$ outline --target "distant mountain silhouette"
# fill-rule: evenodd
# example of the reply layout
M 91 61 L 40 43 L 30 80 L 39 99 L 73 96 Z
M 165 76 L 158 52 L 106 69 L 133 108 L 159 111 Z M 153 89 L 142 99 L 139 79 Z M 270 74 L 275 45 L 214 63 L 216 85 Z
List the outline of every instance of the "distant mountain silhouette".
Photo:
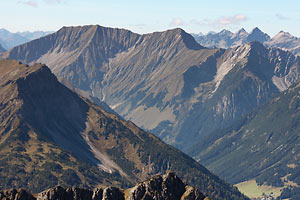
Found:
M 231 48 L 248 43 L 248 42 L 257 41 L 264 44 L 267 47 L 277 47 L 292 52 L 296 56 L 300 56 L 300 39 L 294 36 L 289 33 L 281 31 L 276 35 L 272 38 L 267 34 L 263 32 L 258 28 L 256 27 L 249 33 L 242 29 L 233 34 L 233 33 L 227 30 L 223 30 L 218 33 L 211 32 L 205 35 L 203 34 L 192 34 L 195 38 L 198 43 L 206 47 L 211 48 Z
M 51 33 L 52 32 L 45 32 L 41 31 L 29 32 L 30 31 L 24 32 L 12 33 L 5 29 L 0 29 L 0 44 L 7 50 L 19 45 L 23 44 L 32 40 L 42 37 Z M 1 49 L 0 51 L 1 53 Z

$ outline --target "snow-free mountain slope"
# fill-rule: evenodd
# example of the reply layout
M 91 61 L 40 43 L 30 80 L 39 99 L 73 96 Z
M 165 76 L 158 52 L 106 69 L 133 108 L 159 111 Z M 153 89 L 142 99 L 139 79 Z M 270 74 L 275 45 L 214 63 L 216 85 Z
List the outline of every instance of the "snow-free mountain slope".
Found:
M 216 173 L 231 183 L 237 183 L 249 180 L 255 179 L 259 185 L 265 184 L 277 187 L 291 186 L 298 187 L 293 190 L 299 191 L 300 182 L 299 171 L 299 155 L 300 151 L 299 144 L 299 123 L 300 117 L 299 113 L 300 89 L 300 82 L 292 86 L 260 107 L 256 110 L 237 121 L 234 125 L 226 129 L 217 131 L 205 140 L 190 149 L 190 153 Z
M 145 129 L 150 130 L 165 141 L 182 149 L 186 148 L 207 136 L 214 130 L 228 126 L 238 118 L 251 111 L 299 79 L 299 60 L 290 53 L 275 49 L 268 49 L 256 41 L 231 49 L 207 49 L 197 44 L 193 37 L 181 29 L 175 29 L 143 35 L 139 35 L 126 30 L 109 28 L 98 26 L 84 26 L 82 27 L 65 27 L 55 33 L 12 49 L 5 54 L 5 58 L 12 58 L 20 60 L 26 63 L 39 62 L 46 63 L 56 75 L 70 82 L 74 87 L 87 92 L 106 102 L 123 117 L 132 121 Z M 246 31 L 242 31 L 234 36 L 240 36 Z
M 206 195 L 216 199 L 246 199 L 234 188 L 212 174 L 206 169 L 191 158 L 174 148 L 164 143 L 153 135 L 144 131 L 129 121 L 125 121 L 83 98 L 59 83 L 57 79 L 45 65 L 37 64 L 30 66 L 11 60 L 2 60 L 0 64 L 0 162 L 1 169 L 0 174 L 0 188 L 18 188 L 22 187 L 34 192 L 38 192 L 42 190 L 59 184 L 67 186 L 95 187 L 100 184 L 128 187 L 157 173 L 164 173 L 169 170 L 176 172 L 178 175 L 197 187 Z

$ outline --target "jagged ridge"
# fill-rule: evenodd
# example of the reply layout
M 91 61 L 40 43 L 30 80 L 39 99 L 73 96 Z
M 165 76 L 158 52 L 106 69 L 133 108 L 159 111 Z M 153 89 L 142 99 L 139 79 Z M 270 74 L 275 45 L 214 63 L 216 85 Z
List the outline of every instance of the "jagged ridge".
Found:
M 197 189 L 193 187 L 185 185 L 174 173 L 169 173 L 163 176 L 159 175 L 155 176 L 148 180 L 140 183 L 134 187 L 129 189 L 123 190 L 115 187 L 97 188 L 93 190 L 77 188 L 64 188 L 60 186 L 55 187 L 44 191 L 40 193 L 35 198 L 33 195 L 22 189 L 17 190 L 13 189 L 4 191 L 0 191 L 0 199 L 13 200 L 32 200 L 36 199 L 41 200 L 74 200 L 78 199 L 91 200 L 132 200 L 136 199 L 141 200 L 151 199 L 172 200 L 209 200 L 209 198 L 205 198 L 203 194 Z

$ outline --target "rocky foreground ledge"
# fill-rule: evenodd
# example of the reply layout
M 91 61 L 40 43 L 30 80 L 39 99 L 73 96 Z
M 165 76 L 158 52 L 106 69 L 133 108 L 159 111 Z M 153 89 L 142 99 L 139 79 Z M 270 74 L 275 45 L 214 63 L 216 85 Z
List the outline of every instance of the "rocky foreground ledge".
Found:
M 170 172 L 163 176 L 159 175 L 154 176 L 150 179 L 140 183 L 133 187 L 125 190 L 120 189 L 115 187 L 97 188 L 93 190 L 77 188 L 73 187 L 71 188 L 64 188 L 60 186 L 55 187 L 44 191 L 36 195 L 34 195 L 22 189 L 13 189 L 2 191 L 0 191 L 0 199 L 11 200 L 81 200 L 150 200 L 154 199 L 161 200 L 209 200 L 209 198 L 205 197 L 199 190 L 193 187 L 187 185 L 179 178 L 174 173 Z

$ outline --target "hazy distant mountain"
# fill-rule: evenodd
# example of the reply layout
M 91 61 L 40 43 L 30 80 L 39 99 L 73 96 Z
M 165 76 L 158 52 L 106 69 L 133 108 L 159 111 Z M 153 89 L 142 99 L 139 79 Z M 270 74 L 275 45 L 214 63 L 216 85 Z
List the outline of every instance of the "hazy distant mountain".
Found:
M 233 33 L 225 29 L 218 33 L 212 32 L 211 32 L 206 35 L 201 34 L 203 33 L 197 34 L 192 34 L 195 38 L 198 43 L 204 46 L 209 47 L 228 48 L 229 44 L 231 44 L 231 38 L 233 35 Z
M 213 47 L 220 48 L 230 48 L 245 44 L 249 42 L 256 41 L 263 43 L 271 38 L 267 35 L 268 34 L 263 33 L 260 29 L 256 27 L 249 33 L 246 32 L 243 28 L 238 31 L 235 33 L 233 33 L 225 29 L 218 33 L 212 33 L 214 32 L 209 33 L 206 35 L 200 34 L 202 35 L 193 34 L 197 42 L 202 45 L 206 47 L 215 48 Z
M 270 36 L 267 34 L 263 32 L 258 28 L 257 27 L 255 28 L 248 34 L 247 39 L 248 42 L 257 41 L 263 44 L 263 43 L 268 41 L 270 40 Z
M 264 44 L 267 47 L 277 47 L 291 52 L 298 57 L 300 54 L 300 39 L 286 32 L 281 31 L 276 35 L 272 38 L 268 35 L 256 27 L 249 33 L 242 29 L 233 34 L 233 33 L 227 30 L 223 30 L 218 33 L 211 32 L 205 35 L 201 34 L 192 34 L 200 45 L 211 48 L 232 48 L 241 45 L 245 44 L 252 41 L 257 41 Z
M 292 54 L 278 49 L 267 49 L 258 42 L 254 42 L 228 50 L 218 49 L 206 49 L 196 43 L 193 37 L 180 29 L 176 29 L 144 35 L 139 35 L 123 29 L 115 29 L 98 26 L 84 26 L 82 27 L 65 27 L 55 33 L 12 49 L 6 53 L 5 58 L 18 59 L 27 63 L 39 62 L 47 64 L 57 76 L 68 80 L 71 84 L 80 89 L 88 92 L 106 102 L 123 117 L 131 120 L 145 129 L 150 130 L 165 141 L 182 149 L 186 148 L 207 136 L 214 130 L 228 126 L 237 119 L 254 109 L 298 80 L 300 63 Z M 237 38 L 243 38 L 245 31 L 240 31 L 233 36 Z
M 17 34 L 30 40 L 33 40 L 47 35 L 53 33 L 53 31 L 35 31 L 33 32 L 27 31 L 23 32 L 17 32 Z
M 5 50 L 7 49 L 4 49 L 1 45 L 0 43 L 0 53 L 3 52 L 7 51 Z
M 131 122 L 122 120 L 115 115 L 107 112 L 102 108 L 79 96 L 58 82 L 56 78 L 45 65 L 37 64 L 30 66 L 11 60 L 0 61 L 0 177 L 0 189 L 9 188 L 24 188 L 35 193 L 47 188 L 58 185 L 88 187 L 95 187 L 101 184 L 112 186 L 117 185 L 124 187 L 132 186 L 138 182 L 158 173 L 164 173 L 169 170 L 173 171 L 189 183 L 196 186 L 200 191 L 214 199 L 247 199 L 234 188 L 221 180 L 195 161 L 175 148 L 165 144 L 155 136 L 140 129 Z
M 281 31 L 270 40 L 266 42 L 265 43 L 266 46 L 271 47 L 277 47 L 282 49 L 287 50 L 298 56 L 300 56 L 300 38 L 298 38 L 294 36 L 293 37 L 290 33 Z
M 217 131 L 206 140 L 194 146 L 191 150 L 192 154 L 213 171 L 231 183 L 238 183 L 246 180 L 255 179 L 260 184 L 266 184 L 281 187 L 291 185 L 298 188 L 292 189 L 299 192 L 300 180 L 300 176 L 299 172 L 300 168 L 300 149 L 299 145 L 300 141 L 299 135 L 300 127 L 300 99 L 299 95 L 300 91 L 300 83 L 297 83 L 256 110 L 242 118 L 229 128 Z M 288 194 L 286 190 L 283 194 L 285 198 L 292 197 L 293 191 Z
M 13 47 L 18 45 L 23 44 L 29 41 L 28 39 L 17 34 L 11 33 L 5 29 L 0 29 L 0 42 L 2 46 L 6 49 L 9 49 Z
M 12 33 L 8 31 L 5 29 L 0 29 L 0 44 L 6 49 L 11 49 L 11 48 L 25 43 L 31 41 L 31 40 L 36 39 L 49 34 L 50 32 L 37 31 L 33 32 L 24 32 Z

